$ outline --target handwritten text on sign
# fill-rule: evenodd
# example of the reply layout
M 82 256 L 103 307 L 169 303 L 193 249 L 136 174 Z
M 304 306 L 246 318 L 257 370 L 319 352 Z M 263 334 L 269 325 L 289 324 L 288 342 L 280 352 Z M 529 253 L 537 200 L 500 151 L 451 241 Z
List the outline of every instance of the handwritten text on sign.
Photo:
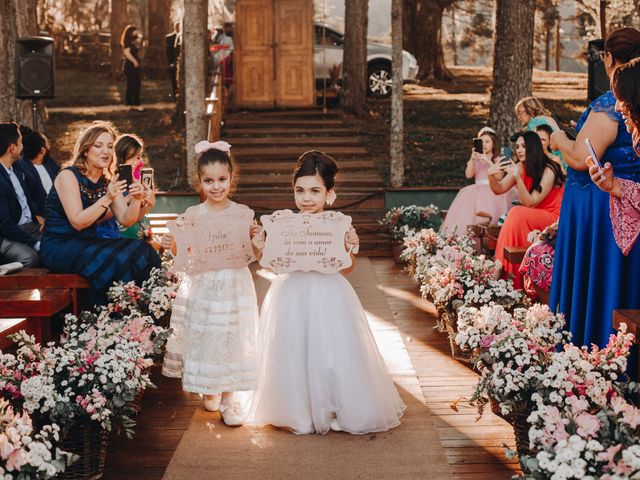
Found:
M 269 268 L 278 273 L 285 273 L 293 271 L 316 271 L 324 273 L 334 273 L 351 266 L 351 257 L 345 249 L 345 236 L 351 225 L 351 217 L 335 211 L 324 212 L 316 214 L 294 213 L 289 210 L 282 210 L 261 217 L 261 222 L 267 235 L 265 246 L 260 264 L 265 268 Z
M 228 268 L 240 268 L 246 266 L 255 260 L 251 244 L 249 231 L 254 219 L 254 211 L 246 207 L 242 208 L 234 208 L 208 216 L 196 216 L 186 213 L 180 216 L 174 221 L 167 222 L 167 226 L 176 239 L 177 251 L 174 266 L 174 270 L 193 274 Z

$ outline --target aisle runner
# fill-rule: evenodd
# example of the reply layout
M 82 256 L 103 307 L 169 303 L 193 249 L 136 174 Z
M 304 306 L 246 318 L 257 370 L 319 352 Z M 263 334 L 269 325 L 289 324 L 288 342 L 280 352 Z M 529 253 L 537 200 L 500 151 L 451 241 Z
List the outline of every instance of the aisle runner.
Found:
M 401 396 L 407 407 L 401 426 L 388 432 L 360 436 L 331 432 L 325 436 L 315 435 L 298 436 L 269 427 L 261 428 L 250 427 L 230 428 L 223 424 L 218 413 L 210 413 L 200 409 L 195 414 L 164 475 L 164 480 L 237 479 L 376 479 L 433 479 L 452 478 L 439 440 L 424 403 L 424 398 L 412 365 L 383 294 L 377 289 L 378 279 L 369 259 L 362 258 L 349 278 L 367 311 L 372 330 Z M 261 299 L 268 286 L 268 282 L 256 276 L 256 286 Z

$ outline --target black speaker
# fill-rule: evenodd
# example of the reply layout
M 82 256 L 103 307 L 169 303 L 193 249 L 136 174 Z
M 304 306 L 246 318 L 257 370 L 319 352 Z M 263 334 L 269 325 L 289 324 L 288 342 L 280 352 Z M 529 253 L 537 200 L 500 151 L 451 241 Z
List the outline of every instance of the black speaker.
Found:
M 47 37 L 34 36 L 19 38 L 16 42 L 16 66 L 15 70 L 16 98 L 23 99 L 54 98 L 55 86 L 54 70 L 55 64 L 55 56 L 54 39 Z
M 604 51 L 604 40 L 599 39 L 588 42 L 588 102 L 591 102 L 603 94 L 610 90 L 610 81 L 606 73 L 602 55 Z

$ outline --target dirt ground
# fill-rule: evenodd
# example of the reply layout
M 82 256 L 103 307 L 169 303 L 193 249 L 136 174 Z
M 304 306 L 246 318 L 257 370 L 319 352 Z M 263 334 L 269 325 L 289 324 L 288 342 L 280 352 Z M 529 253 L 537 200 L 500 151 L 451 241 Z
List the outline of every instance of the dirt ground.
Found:
M 458 186 L 468 183 L 463 174 L 475 134 L 487 122 L 491 71 L 484 67 L 452 67 L 455 78 L 452 82 L 436 82 L 426 85 L 405 85 L 405 150 L 407 186 Z M 91 111 L 50 113 L 48 127 L 54 158 L 62 163 L 70 158 L 77 135 L 86 123 L 98 119 L 109 120 L 122 132 L 136 133 L 146 142 L 148 163 L 155 168 L 159 187 L 163 190 L 182 190 L 188 188 L 183 177 L 181 154 L 184 148 L 184 137 L 174 125 L 175 112 L 169 96 L 170 88 L 168 79 L 143 79 L 141 96 L 143 104 L 167 102 L 165 108 L 147 108 L 144 112 L 128 111 L 118 108 L 106 112 L 96 113 Z M 57 98 L 47 102 L 48 107 L 83 107 L 124 104 L 124 80 L 113 78 L 105 73 L 88 74 L 83 70 L 58 69 L 56 81 Z M 542 99 L 547 107 L 564 120 L 577 119 L 586 106 L 587 75 L 534 71 L 534 94 Z M 358 129 L 365 140 L 367 148 L 384 176 L 388 177 L 390 101 L 369 101 L 370 117 L 363 120 L 349 119 Z

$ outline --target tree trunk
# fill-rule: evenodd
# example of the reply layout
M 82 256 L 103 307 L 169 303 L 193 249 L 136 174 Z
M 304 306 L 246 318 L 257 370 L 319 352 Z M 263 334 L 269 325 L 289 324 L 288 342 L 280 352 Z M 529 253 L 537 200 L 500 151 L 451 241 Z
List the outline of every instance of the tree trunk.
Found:
M 500 145 L 506 145 L 510 135 L 521 129 L 514 112 L 514 106 L 520 98 L 531 95 L 532 89 L 533 50 L 535 0 L 496 0 L 496 24 L 494 40 L 494 54 L 492 90 L 490 104 L 490 125 L 496 130 Z
M 458 59 L 457 40 L 456 35 L 457 31 L 455 14 L 456 12 L 455 7 L 451 7 L 451 38 L 450 43 L 452 51 L 452 55 L 453 65 L 456 66 L 458 65 Z
M 453 76 L 450 70 L 446 67 L 442 43 L 442 28 L 443 10 L 453 4 L 455 0 L 403 0 L 403 47 L 416 57 L 419 68 L 419 80 L 451 80 Z
M 403 131 L 403 91 L 402 82 L 394 81 L 392 85 L 391 114 L 390 155 L 390 175 L 391 185 L 396 188 L 401 187 L 404 182 L 404 167 L 403 146 L 404 142 Z M 392 0 L 391 12 L 392 30 L 392 78 L 401 78 L 402 72 L 402 25 L 403 23 L 402 0 Z
M 110 38 L 111 48 L 111 69 L 113 77 L 119 77 L 122 75 L 123 53 L 120 43 L 120 38 L 124 29 L 127 24 L 127 0 L 111 0 L 110 24 L 111 40 Z
M 599 16 L 601 36 L 602 39 L 606 39 L 607 33 L 607 21 L 606 16 L 607 0 L 600 0 L 599 5 Z
M 555 28 L 555 67 L 556 71 L 560 71 L 560 66 L 562 47 L 560 36 L 560 19 L 557 18 Z
M 346 109 L 358 116 L 362 116 L 366 113 L 367 75 L 367 40 L 368 18 L 368 0 L 345 0 L 345 24 L 343 70 L 343 88 L 342 103 Z
M 552 35 L 551 30 L 552 26 L 548 25 L 545 25 L 545 70 L 548 71 L 550 70 L 550 65 L 551 45 Z
M 149 43 L 145 58 L 149 60 L 146 63 L 145 70 L 157 78 L 164 76 L 166 79 L 168 66 L 166 61 L 165 42 L 165 36 L 172 31 L 171 18 L 171 9 L 168 8 L 166 0 L 149 0 L 148 5 L 149 31 Z
M 1 0 L 0 5 L 0 52 L 0 56 L 3 60 L 4 68 L 0 69 L 0 121 L 14 121 L 21 124 L 31 125 L 31 102 L 15 99 L 15 48 L 17 38 L 37 35 L 37 14 L 35 0 Z M 43 128 L 45 125 L 39 124 L 36 128 Z
M 185 73 L 185 102 L 188 107 L 186 111 L 186 146 L 187 174 L 189 179 L 196 177 L 196 169 L 194 148 L 196 143 L 206 138 L 205 97 L 205 81 L 206 53 L 203 47 L 205 40 L 208 5 L 206 0 L 184 0 L 183 43 Z

